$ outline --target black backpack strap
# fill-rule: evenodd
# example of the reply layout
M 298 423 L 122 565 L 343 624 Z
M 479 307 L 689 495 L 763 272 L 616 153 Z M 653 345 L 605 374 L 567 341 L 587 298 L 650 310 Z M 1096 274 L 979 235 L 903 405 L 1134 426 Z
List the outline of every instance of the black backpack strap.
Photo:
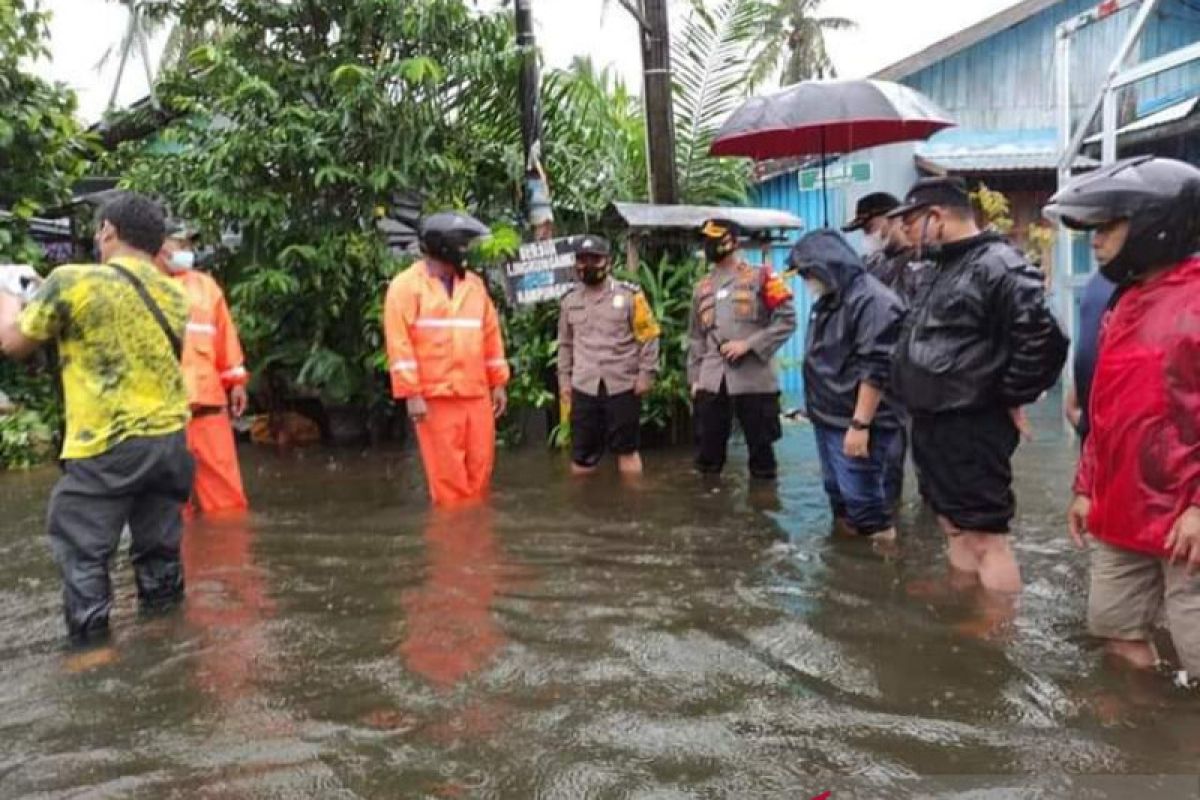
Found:
M 182 359 L 183 343 L 178 334 L 173 330 L 161 309 L 150 294 L 143 282 L 127 268 L 119 264 L 111 262 L 107 265 L 115 270 L 131 284 L 168 339 L 177 360 Z

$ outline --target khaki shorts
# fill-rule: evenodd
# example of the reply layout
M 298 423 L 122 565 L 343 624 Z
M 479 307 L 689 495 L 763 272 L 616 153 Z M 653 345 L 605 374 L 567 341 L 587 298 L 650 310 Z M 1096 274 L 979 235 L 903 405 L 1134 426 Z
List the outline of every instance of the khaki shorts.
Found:
M 1165 559 L 1117 548 L 1094 539 L 1091 557 L 1091 579 L 1088 608 L 1088 627 L 1092 635 L 1104 638 L 1131 641 L 1148 641 L 1165 613 L 1165 621 L 1184 669 L 1193 675 L 1200 675 L 1200 574 L 1189 577 L 1183 564 L 1171 565 Z

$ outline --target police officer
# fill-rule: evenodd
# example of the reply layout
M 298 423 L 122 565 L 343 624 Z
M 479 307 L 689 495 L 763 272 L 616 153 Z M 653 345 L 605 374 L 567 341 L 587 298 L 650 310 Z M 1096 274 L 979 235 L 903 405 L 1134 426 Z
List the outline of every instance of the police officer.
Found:
M 641 398 L 651 390 L 658 370 L 660 328 L 645 296 L 638 286 L 618 281 L 610 276 L 610 244 L 600 236 L 586 235 L 577 240 L 575 250 L 579 285 L 561 299 L 558 344 L 559 383 L 563 404 L 570 407 L 573 471 L 577 474 L 593 473 L 606 450 L 616 454 L 621 473 L 641 473 L 640 440 Z
M 694 403 L 694 422 L 698 450 L 695 464 L 701 473 L 718 474 L 723 468 L 735 414 L 747 441 L 751 476 L 774 480 L 778 469 L 772 444 L 781 437 L 778 384 L 772 357 L 796 330 L 796 318 L 791 289 L 767 267 L 753 267 L 741 259 L 738 244 L 739 227 L 730 220 L 710 219 L 700 230 L 706 258 L 713 268 L 695 287 L 689 333 L 688 376 Z

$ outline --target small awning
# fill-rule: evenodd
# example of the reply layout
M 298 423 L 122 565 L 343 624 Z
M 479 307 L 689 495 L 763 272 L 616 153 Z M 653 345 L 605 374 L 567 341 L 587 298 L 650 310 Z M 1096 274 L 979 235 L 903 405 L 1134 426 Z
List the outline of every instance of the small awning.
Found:
M 1200 96 L 1196 96 L 1168 106 L 1130 123 L 1118 129 L 1117 134 L 1118 138 L 1124 135 L 1147 131 L 1181 121 L 1192 115 L 1200 104 Z M 1085 140 L 1085 144 L 1096 144 L 1101 142 L 1102 134 L 1095 134 Z
M 770 238 L 775 232 L 804 229 L 805 223 L 801 218 L 789 213 L 772 209 L 712 206 L 662 205 L 635 203 L 613 202 L 605 212 L 605 219 L 615 226 L 627 228 L 631 233 L 694 233 L 709 219 L 718 218 L 731 220 L 736 223 L 747 233 L 758 238 Z
M 936 166 L 938 170 L 953 173 L 977 173 L 1033 171 L 1056 171 L 1058 162 L 1058 146 L 1056 130 L 1050 129 L 984 131 L 968 129 L 955 129 L 942 132 L 916 147 L 919 163 Z M 1100 163 L 1084 155 L 1076 159 L 1076 168 L 1096 167 Z

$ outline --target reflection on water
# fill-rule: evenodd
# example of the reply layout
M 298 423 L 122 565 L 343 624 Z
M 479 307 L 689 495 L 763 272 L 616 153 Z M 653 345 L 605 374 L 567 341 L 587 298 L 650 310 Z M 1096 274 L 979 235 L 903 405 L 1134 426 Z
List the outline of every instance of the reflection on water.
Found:
M 203 519 L 190 523 L 182 546 L 189 597 L 183 612 L 186 622 L 199 633 L 194 676 L 197 687 L 223 705 L 234 706 L 257 691 L 255 684 L 260 672 L 268 667 L 271 651 L 264 624 L 275 608 L 266 593 L 265 574 L 257 567 L 252 549 L 253 535 L 249 515 L 239 514 L 212 520 Z
M 398 650 L 408 669 L 444 690 L 481 669 L 504 643 L 503 633 L 493 616 L 492 605 L 496 595 L 501 562 L 490 509 L 432 510 L 424 532 L 428 560 L 427 575 L 422 585 L 402 592 L 401 604 L 404 614 L 404 639 Z
M 246 453 L 246 472 L 258 509 L 243 520 L 195 521 L 184 538 L 189 599 L 181 614 L 140 622 L 127 563 L 118 564 L 113 657 L 72 673 L 61 646 L 57 579 L 41 533 L 43 506 L 54 472 L 0 478 L 0 797 L 453 797 L 516 798 L 643 797 L 868 797 L 1194 797 L 1200 764 L 1200 704 L 1160 681 L 1109 671 L 1082 633 L 1086 566 L 1060 528 L 1074 456 L 1050 409 L 1039 419 L 1039 438 L 1019 454 L 1017 548 L 1029 588 L 1004 636 L 972 636 L 980 606 L 970 593 L 913 588 L 944 585 L 944 558 L 935 523 L 912 501 L 900 519 L 906 541 L 896 556 L 884 558 L 859 541 L 832 541 L 809 429 L 791 427 L 779 449 L 786 477 L 778 488 L 747 486 L 737 470 L 716 483 L 692 476 L 687 452 L 650 452 L 644 479 L 627 485 L 612 473 L 571 481 L 562 460 L 534 449 L 502 457 L 495 499 L 488 507 L 448 513 L 427 511 L 418 463 L 410 453 Z

